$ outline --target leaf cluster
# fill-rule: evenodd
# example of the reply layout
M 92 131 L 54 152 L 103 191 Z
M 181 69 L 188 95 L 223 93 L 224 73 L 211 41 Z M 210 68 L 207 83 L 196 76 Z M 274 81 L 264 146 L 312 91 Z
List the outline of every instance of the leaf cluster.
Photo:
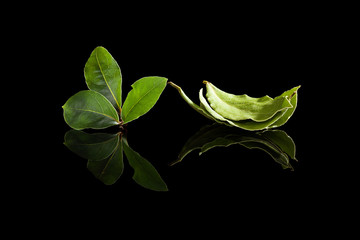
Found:
M 116 61 L 108 51 L 102 47 L 97 47 L 91 54 L 85 65 L 84 72 L 86 83 L 89 90 L 85 90 L 81 91 L 69 98 L 63 106 L 65 122 L 72 128 L 78 130 L 90 128 L 93 129 L 101 129 L 116 125 L 124 125 L 138 118 L 146 113 L 155 105 L 166 86 L 167 78 L 155 76 L 141 78 L 132 84 L 132 89 L 128 94 L 123 104 L 122 101 L 122 76 L 120 68 Z

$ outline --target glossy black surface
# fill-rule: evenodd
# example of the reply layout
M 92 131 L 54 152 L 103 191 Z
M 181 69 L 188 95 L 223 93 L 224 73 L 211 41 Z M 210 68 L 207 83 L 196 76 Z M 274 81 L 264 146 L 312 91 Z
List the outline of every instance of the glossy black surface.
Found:
M 239 46 L 240 36 L 236 37 L 229 32 L 228 36 L 216 37 L 212 41 L 206 40 L 209 34 L 198 34 L 196 40 L 180 42 L 175 46 L 167 45 L 163 46 L 157 39 L 151 39 L 147 42 L 131 42 L 124 40 L 122 44 L 113 42 L 89 41 L 83 46 L 79 44 L 71 47 L 72 56 L 70 62 L 69 73 L 64 72 L 60 88 L 57 92 L 53 110 L 56 115 L 56 123 L 60 130 L 56 134 L 57 142 L 53 145 L 58 151 L 57 161 L 52 163 L 54 180 L 56 184 L 68 186 L 70 190 L 79 184 L 86 191 L 97 189 L 101 191 L 109 191 L 114 194 L 122 191 L 142 194 L 148 191 L 132 183 L 130 167 L 125 166 L 124 174 L 117 183 L 111 186 L 105 186 L 94 178 L 86 169 L 86 161 L 76 156 L 62 145 L 65 132 L 70 129 L 63 120 L 61 106 L 68 97 L 80 90 L 86 89 L 83 74 L 83 67 L 92 49 L 97 45 L 102 45 L 110 51 L 121 67 L 123 78 L 123 92 L 124 98 L 134 81 L 144 76 L 157 75 L 167 77 L 182 88 L 196 103 L 198 92 L 203 86 L 202 81 L 206 79 L 217 83 L 226 91 L 240 94 L 245 93 L 257 97 L 265 95 L 276 96 L 285 90 L 298 85 L 303 85 L 299 92 L 299 105 L 294 115 L 283 128 L 296 142 L 298 163 L 295 163 L 293 172 L 281 168 L 265 153 L 236 146 L 220 149 L 213 149 L 200 156 L 193 152 L 178 166 L 169 166 L 169 163 L 175 160 L 186 141 L 203 126 L 213 123 L 197 113 L 182 100 L 175 89 L 167 87 L 157 104 L 151 111 L 137 121 L 129 124 L 127 128 L 129 145 L 155 166 L 168 185 L 169 190 L 168 194 L 183 193 L 212 192 L 216 191 L 234 193 L 242 189 L 272 191 L 287 191 L 296 192 L 296 188 L 309 181 L 306 176 L 315 172 L 320 165 L 319 159 L 310 160 L 307 147 L 309 132 L 306 106 L 311 102 L 309 98 L 311 70 L 305 66 L 311 63 L 304 52 L 290 42 L 284 45 L 275 40 L 271 41 L 272 49 L 262 44 L 246 40 Z M 105 130 L 111 133 L 117 132 L 116 128 Z
M 38 209 L 49 211 L 49 218 L 63 214 L 77 223 L 76 216 L 85 215 L 95 224 L 106 221 L 112 216 L 134 226 L 140 222 L 156 222 L 154 216 L 162 217 L 162 221 L 174 226 L 172 234 L 189 227 L 187 219 L 195 229 L 200 218 L 216 224 L 232 217 L 241 218 L 246 211 L 251 213 L 242 219 L 255 226 L 262 220 L 264 225 L 274 221 L 273 215 L 285 220 L 276 224 L 280 233 L 284 224 L 295 233 L 301 232 L 305 225 L 293 225 L 292 221 L 301 215 L 306 223 L 311 222 L 310 228 L 318 228 L 316 216 L 330 216 L 328 206 L 324 203 L 331 203 L 331 208 L 341 213 L 352 198 L 355 175 L 349 172 L 349 168 L 356 159 L 343 156 L 337 157 L 337 141 L 335 134 L 341 130 L 333 126 L 340 122 L 328 124 L 332 108 L 326 108 L 324 85 L 331 84 L 328 80 L 334 69 L 329 63 L 333 44 L 329 44 L 333 24 L 326 24 L 326 20 L 317 18 L 317 14 L 293 17 L 277 18 L 275 13 L 269 18 L 246 18 L 234 13 L 219 19 L 216 14 L 201 14 L 195 10 L 188 19 L 186 13 L 170 21 L 160 15 L 136 23 L 137 15 L 117 19 L 112 26 L 105 24 L 103 18 L 92 21 L 93 13 L 83 18 L 77 24 L 57 22 L 56 26 L 35 42 L 27 53 L 20 56 L 27 62 L 31 62 L 31 56 L 40 54 L 41 61 L 36 62 L 36 67 L 30 69 L 31 77 L 24 79 L 30 85 L 37 83 L 35 91 L 29 88 L 29 96 L 17 105 L 26 110 L 26 118 L 20 118 L 18 127 L 22 130 L 13 142 L 13 154 L 22 156 L 11 163 L 10 189 L 19 205 L 32 213 L 27 216 L 36 216 Z M 300 85 L 298 107 L 290 120 L 281 128 L 295 141 L 297 162 L 292 162 L 293 171 L 284 169 L 265 152 L 234 145 L 224 148 L 214 148 L 199 156 L 197 150 L 188 154 L 181 163 L 169 166 L 177 157 L 185 143 L 204 126 L 212 123 L 189 107 L 173 88 L 167 87 L 152 110 L 127 126 L 127 139 L 131 147 L 155 167 L 167 185 L 169 192 L 151 191 L 134 182 L 132 169 L 126 161 L 123 174 L 116 183 L 106 186 L 87 169 L 87 160 L 76 155 L 63 144 L 65 133 L 70 130 L 63 119 L 62 106 L 70 96 L 86 88 L 83 69 L 92 51 L 96 46 L 104 46 L 116 59 L 121 69 L 123 78 L 123 97 L 127 95 L 133 82 L 144 76 L 163 76 L 180 86 L 195 103 L 203 80 L 209 81 L 225 91 L 259 97 L 265 95 L 276 96 L 288 89 Z M 92 32 L 95 22 L 102 26 L 102 31 Z M 157 234 L 163 226 L 160 222 L 154 230 Z M 104 131 L 110 133 L 118 132 L 116 127 Z M 340 196 L 341 204 L 333 199 Z M 201 230 L 210 231 L 214 226 Z M 177 216 L 181 216 L 181 221 L 176 221 Z

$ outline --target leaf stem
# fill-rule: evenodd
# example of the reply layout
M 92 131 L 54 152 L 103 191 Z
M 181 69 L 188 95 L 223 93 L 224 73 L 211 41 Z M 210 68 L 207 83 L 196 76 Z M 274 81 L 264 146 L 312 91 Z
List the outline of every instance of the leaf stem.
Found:
M 169 80 L 168 84 L 177 89 L 180 89 L 180 87 L 172 82 L 170 81 Z
M 120 106 L 119 108 L 118 115 L 119 115 L 119 119 L 122 124 L 123 121 L 121 115 L 122 110 Z

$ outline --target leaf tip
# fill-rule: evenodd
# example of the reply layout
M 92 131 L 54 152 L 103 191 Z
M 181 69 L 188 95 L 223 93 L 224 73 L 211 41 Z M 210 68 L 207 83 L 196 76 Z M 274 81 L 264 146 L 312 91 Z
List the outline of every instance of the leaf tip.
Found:
M 293 93 L 289 96 L 289 100 L 291 100 L 292 99 L 294 95 L 296 95 L 298 91 L 301 86 L 301 85 L 298 86 L 293 89 L 295 89 Z
M 95 50 L 104 49 L 106 49 L 102 46 L 97 46 L 95 49 Z
M 294 87 L 295 91 L 293 92 L 297 93 L 297 92 L 301 87 L 303 85 L 299 85 L 296 87 Z
M 208 84 L 209 82 L 205 80 L 204 79 L 203 84 Z

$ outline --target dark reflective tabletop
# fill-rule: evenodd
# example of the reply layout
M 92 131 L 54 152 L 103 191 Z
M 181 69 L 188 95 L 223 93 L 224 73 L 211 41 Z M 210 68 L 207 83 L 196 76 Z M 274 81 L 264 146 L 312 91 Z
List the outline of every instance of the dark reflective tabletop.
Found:
M 311 230 L 317 230 L 321 238 L 338 230 L 342 240 L 349 229 L 356 230 L 358 203 L 358 188 L 357 157 L 349 143 L 356 143 L 355 124 L 357 119 L 343 117 L 356 112 L 344 108 L 355 103 L 348 98 L 348 90 L 355 88 L 355 78 L 345 76 L 356 62 L 337 53 L 354 54 L 349 42 L 354 38 L 346 35 L 357 33 L 350 24 L 357 22 L 350 18 L 357 16 L 330 4 L 288 6 L 272 3 L 274 9 L 260 3 L 251 8 L 220 3 L 190 4 L 169 2 L 154 9 L 150 8 L 152 1 L 145 7 L 138 3 L 132 8 L 101 3 L 89 4 L 89 10 L 82 6 L 70 16 L 75 6 L 63 4 L 49 5 L 36 13 L 29 7 L 30 15 L 14 14 L 18 21 L 14 28 L 4 20 L 5 32 L 2 38 L 11 40 L 16 46 L 3 45 L 11 53 L 6 55 L 3 72 L 11 75 L 2 78 L 3 105 L 10 106 L 12 112 L 2 110 L 3 132 L 10 132 L 11 138 L 6 135 L 3 158 L 2 173 L 6 176 L 2 183 L 6 229 L 11 229 L 9 236 L 16 234 L 58 236 L 62 234 L 68 239 L 77 229 L 83 239 L 86 233 L 103 240 L 111 230 L 119 237 L 137 238 L 139 233 L 169 238 L 190 236 L 206 238 L 205 233 L 221 239 L 241 238 L 241 233 L 248 231 L 244 238 L 262 233 L 271 236 L 300 237 L 317 236 Z M 74 94 L 87 88 L 84 77 L 84 67 L 92 50 L 101 45 L 109 50 L 121 68 L 123 101 L 131 88 L 131 84 L 144 76 L 162 76 L 181 87 L 190 99 L 199 104 L 199 90 L 204 87 L 203 80 L 208 81 L 226 92 L 259 97 L 266 95 L 274 97 L 293 87 L 301 85 L 297 109 L 289 121 L 281 127 L 268 131 L 248 132 L 216 125 L 189 107 L 174 88 L 166 87 L 158 102 L 147 114 L 128 124 L 125 133 L 115 127 L 103 130 L 72 131 L 64 121 L 62 105 Z M 353 139 L 337 136 L 345 132 L 355 135 Z M 15 120 L 17 131 L 8 127 Z M 343 222 L 348 228 L 343 230 L 339 227 Z M 341 64 L 348 65 L 343 70 Z
M 69 130 L 64 137 L 64 144 L 72 151 L 80 157 L 88 160 L 87 165 L 88 170 L 99 180 L 106 185 L 111 185 L 116 183 L 122 174 L 124 169 L 124 154 L 133 170 L 133 177 L 134 181 L 143 187 L 151 190 L 160 191 L 168 191 L 166 184 L 153 165 L 130 147 L 127 138 L 127 131 L 123 130 L 116 133 L 103 133 L 99 132 L 87 133 L 85 131 Z M 239 145 L 251 149 L 258 149 L 265 152 L 277 163 L 284 169 L 294 170 L 289 159 L 296 160 L 296 147 L 294 142 L 290 136 L 283 130 L 268 130 L 256 132 L 250 132 L 215 123 L 213 124 L 204 126 L 186 141 L 175 161 L 169 163 L 169 168 L 179 163 L 193 150 L 200 149 L 200 155 L 215 147 L 228 147 L 232 145 Z M 228 155 L 225 150 L 221 158 L 226 159 Z M 243 156 L 239 154 L 239 162 Z M 244 153 L 245 156 L 252 153 Z

